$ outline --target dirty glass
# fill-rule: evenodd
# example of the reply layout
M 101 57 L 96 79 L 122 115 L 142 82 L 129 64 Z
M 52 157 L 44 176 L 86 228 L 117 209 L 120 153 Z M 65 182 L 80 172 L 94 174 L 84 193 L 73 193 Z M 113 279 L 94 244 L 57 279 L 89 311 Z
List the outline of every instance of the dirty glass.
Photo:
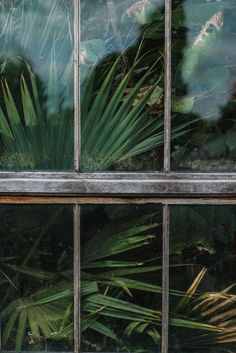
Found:
M 163 63 L 164 41 L 164 0 L 123 0 L 81 0 L 81 35 L 80 58 L 81 100 L 81 171 L 120 171 L 161 170 L 163 162 L 163 80 L 164 72 Z
M 82 206 L 81 215 L 81 351 L 89 352 L 161 352 L 161 334 L 162 252 L 162 207 L 157 205 L 133 206 Z
M 62 170 L 73 169 L 73 45 L 73 0 L 0 0 L 0 45 L 1 49 L 0 62 L 0 169 L 13 170 Z
M 44 206 L 46 205 L 36 206 L 29 205 L 25 206 L 1 205 L 0 210 L 0 307 L 1 329 L 0 333 L 1 351 L 58 351 L 73 351 L 73 208 L 69 206 Z
M 234 0 L 219 1 L 193 0 L 173 0 L 172 41 L 172 125 L 180 123 L 185 127 L 185 133 L 178 138 L 173 137 L 172 154 L 172 169 L 181 171 L 228 172 L 236 170 L 236 125 L 235 114 L 236 110 L 235 95 L 236 80 L 235 76 L 236 60 L 235 48 L 236 40 L 236 5 Z
M 183 353 L 197 353 L 236 352 L 236 331 L 235 327 L 236 319 L 236 206 L 172 206 L 171 210 L 170 245 L 170 334 L 169 338 L 170 352 Z

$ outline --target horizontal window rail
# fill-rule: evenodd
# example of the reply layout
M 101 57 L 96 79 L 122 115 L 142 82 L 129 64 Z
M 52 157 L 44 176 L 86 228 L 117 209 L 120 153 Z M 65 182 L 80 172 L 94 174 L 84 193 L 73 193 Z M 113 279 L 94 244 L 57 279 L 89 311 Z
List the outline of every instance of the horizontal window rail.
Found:
M 105 197 L 97 196 L 84 197 L 78 196 L 33 196 L 22 196 L 0 195 L 0 205 L 8 204 L 9 205 L 13 204 L 26 205 L 28 204 L 33 205 L 41 205 L 50 204 L 57 205 L 61 204 L 66 205 L 76 205 L 74 204 L 83 205 L 134 205 L 151 204 L 174 205 L 236 205 L 236 196 L 218 196 L 198 197 L 194 198 L 186 197 L 147 197 L 113 196 L 103 196 Z
M 165 197 L 172 196 L 179 197 L 185 196 L 189 197 L 212 196 L 236 196 L 236 173 L 218 173 L 214 174 L 202 173 L 127 173 L 120 174 L 114 173 L 100 173 L 86 174 L 72 173 L 18 172 L 0 172 L 0 195 L 39 195 L 96 196 L 100 195 L 107 196 L 157 196 Z

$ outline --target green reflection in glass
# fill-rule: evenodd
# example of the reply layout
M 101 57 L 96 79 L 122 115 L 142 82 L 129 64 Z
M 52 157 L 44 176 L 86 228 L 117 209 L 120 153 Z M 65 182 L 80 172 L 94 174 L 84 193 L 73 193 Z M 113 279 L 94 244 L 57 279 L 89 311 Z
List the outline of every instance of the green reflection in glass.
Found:
M 1 82 L 0 95 L 0 169 L 42 169 L 61 170 L 73 168 L 73 53 L 73 0 L 68 0 L 0 0 L 0 45 L 1 49 L 0 64 L 0 78 Z
M 173 122 L 177 122 L 186 119 L 192 122 L 191 130 L 173 143 L 172 158 L 172 169 L 209 172 L 213 171 L 235 171 L 236 167 L 236 126 L 235 115 L 236 107 L 235 103 L 236 61 L 235 51 L 236 37 L 236 8 L 234 0 L 225 1 L 185 0 L 179 1 L 175 0 L 173 4 L 173 21 L 172 25 L 173 33 L 172 63 L 173 79 L 173 100 L 172 104 Z
M 1 349 L 13 351 L 73 351 L 73 211 L 71 207 L 63 206 L 21 206 L 0 206 L 0 216 L 1 220 L 0 231 L 0 307 L 1 329 Z
M 171 210 L 170 275 L 170 314 L 171 318 L 170 325 L 170 352 L 187 353 L 219 352 L 232 353 L 236 352 L 236 331 L 235 327 L 236 317 L 236 227 L 236 206 L 173 206 Z
M 162 228 L 161 224 L 162 216 L 161 207 L 157 205 L 147 205 L 145 206 L 83 206 L 81 222 L 81 267 L 82 285 L 81 289 L 82 301 L 82 319 L 81 350 L 88 352 L 95 351 L 112 352 L 161 352 L 161 297 L 162 289 L 161 285 L 162 279 Z
M 81 76 L 82 164 L 82 171 L 127 170 L 158 170 L 162 168 L 163 154 L 163 102 L 164 98 L 163 89 L 163 53 L 164 31 L 164 0 L 150 0 L 141 1 L 127 0 L 123 1 L 115 0 L 108 1 L 104 0 L 81 0 L 81 46 L 80 50 Z

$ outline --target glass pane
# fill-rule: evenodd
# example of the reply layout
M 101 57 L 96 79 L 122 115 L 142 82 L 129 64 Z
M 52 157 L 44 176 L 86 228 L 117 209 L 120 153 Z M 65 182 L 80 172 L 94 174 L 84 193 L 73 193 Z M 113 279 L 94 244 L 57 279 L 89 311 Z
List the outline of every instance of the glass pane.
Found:
M 172 159 L 172 169 L 179 170 L 209 172 L 228 172 L 236 170 L 236 122 L 235 118 L 236 106 L 235 99 L 236 75 L 236 58 L 235 54 L 236 34 L 236 5 L 234 0 L 221 1 L 191 0 L 174 0 L 173 5 L 173 53 L 172 66 L 173 74 L 172 78 L 173 90 L 172 110 L 174 127 L 180 122 L 185 128 L 185 133 L 173 140 Z
M 1 350 L 20 351 L 73 351 L 73 208 L 66 206 L 34 206 L 30 205 L 24 206 L 0 206 L 0 290 Z
M 1 49 L 0 68 L 0 169 L 29 170 L 34 169 L 49 170 L 62 170 L 73 169 L 73 64 L 73 0 L 0 0 L 0 45 Z
M 162 169 L 163 153 L 163 74 L 164 10 L 164 0 L 122 0 L 81 0 L 81 39 L 80 56 L 81 78 L 81 109 L 82 129 L 81 133 L 82 145 L 82 171 L 103 171 L 107 170 L 120 171 L 157 170 Z
M 170 346 L 170 352 L 187 353 L 236 353 L 236 206 L 173 206 L 171 210 L 170 273 L 170 336 L 169 340 Z
M 82 298 L 82 319 L 81 350 L 85 352 L 161 352 L 161 311 L 162 255 L 162 211 L 160 206 L 156 205 L 134 206 L 113 206 L 82 206 L 82 229 L 81 238 L 82 250 L 81 254 L 82 282 L 81 292 Z

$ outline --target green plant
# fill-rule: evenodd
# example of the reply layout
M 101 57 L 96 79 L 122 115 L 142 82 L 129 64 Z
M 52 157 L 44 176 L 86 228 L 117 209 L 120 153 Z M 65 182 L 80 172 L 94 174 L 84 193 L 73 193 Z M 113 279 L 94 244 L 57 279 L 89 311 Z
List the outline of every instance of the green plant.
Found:
M 185 97 L 192 98 L 193 104 L 187 115 L 190 119 L 199 118 L 190 134 L 176 141 L 175 150 L 172 155 L 174 169 L 178 168 L 204 172 L 223 172 L 235 170 L 235 138 L 234 134 L 235 126 L 235 87 L 234 83 L 235 71 L 234 40 L 235 32 L 235 3 L 231 1 L 223 1 L 213 2 L 199 1 L 194 3 L 174 1 L 173 6 L 173 26 L 177 35 L 173 34 L 172 49 L 174 79 L 173 80 L 173 93 L 178 97 Z M 181 115 L 176 118 L 181 120 L 185 116 Z
M 0 131 L 5 153 L 1 159 L 1 165 L 5 168 L 26 168 L 30 169 L 34 168 L 41 169 L 67 169 L 73 166 L 71 164 L 73 153 L 73 121 L 71 111 L 60 108 L 59 97 L 54 97 L 52 104 L 54 112 L 49 109 L 45 113 L 42 109 L 35 77 L 29 66 L 28 68 L 30 79 L 30 89 L 23 75 L 21 76 L 20 85 L 22 112 L 19 112 L 19 108 L 17 107 L 9 87 L 7 81 L 2 81 L 2 87 L 5 105 L 5 109 L 0 108 Z M 57 91 L 57 77 L 52 73 L 49 84 L 53 93 Z
M 62 4 L 57 0 L 51 9 L 43 1 L 21 0 L 3 11 L 6 31 L 0 40 L 3 50 L 6 56 L 2 64 L 2 98 L 0 122 L 0 130 L 2 141 L 2 149 L 0 161 L 1 168 L 18 169 L 68 169 L 73 168 L 73 106 L 72 100 L 73 94 L 73 42 L 71 26 L 71 8 L 66 2 Z M 163 90 L 158 86 L 163 84 L 162 68 L 155 68 L 156 82 L 148 83 L 153 72 L 149 62 L 147 71 L 140 80 L 136 80 L 137 62 L 123 74 L 121 62 L 128 51 L 115 60 L 108 61 L 108 69 L 106 61 L 96 67 L 97 62 L 93 63 L 88 74 L 81 87 L 81 136 L 82 170 L 105 170 L 113 168 L 119 168 L 119 164 L 162 145 L 164 140 L 162 103 L 163 97 Z M 173 138 L 182 134 L 186 129 L 187 124 L 183 121 L 178 126 L 173 128 Z M 9 84 L 13 62 L 19 79 L 16 86 Z M 93 52 L 96 41 L 91 39 L 81 50 L 86 51 L 86 55 Z M 44 28 L 39 41 L 35 30 L 39 25 Z M 159 107 L 158 112 L 155 116 L 150 113 L 151 106 Z M 63 18 L 62 25 L 59 25 L 59 18 Z M 62 9 L 66 10 L 66 16 L 62 15 Z M 49 11 L 49 16 L 45 22 L 46 15 Z M 29 14 L 33 15 L 29 22 Z M 144 88 L 144 93 L 140 94 Z
M 86 340 L 89 332 L 111 340 L 109 344 L 126 350 L 131 348 L 137 334 L 147 335 L 148 339 L 155 345 L 160 345 L 160 333 L 162 317 L 161 310 L 161 276 L 162 266 L 158 258 L 144 255 L 151 245 L 157 241 L 159 236 L 159 226 L 157 214 L 145 213 L 139 217 L 114 216 L 98 231 L 90 230 L 82 242 L 81 263 L 81 271 L 82 283 L 81 290 L 82 304 L 81 311 L 82 337 L 87 347 L 91 347 Z M 59 272 L 33 268 L 29 266 L 31 259 L 39 256 L 43 253 L 42 244 L 47 244 L 55 220 L 60 220 L 64 208 L 59 208 L 50 216 L 53 220 L 38 233 L 36 224 L 32 229 L 31 220 L 22 222 L 22 227 L 11 232 L 10 237 L 11 242 L 16 242 L 20 233 L 20 238 L 29 234 L 34 240 L 18 257 L 0 258 L 1 268 L 0 280 L 1 286 L 10 288 L 7 297 L 1 299 L 2 343 L 4 347 L 10 342 L 14 342 L 16 351 L 20 351 L 25 343 L 26 331 L 31 333 L 30 339 L 33 347 L 56 341 L 71 341 L 73 334 L 73 294 L 72 285 L 73 273 L 67 261 Z M 178 304 L 171 313 L 170 324 L 178 332 L 183 350 L 186 348 L 184 338 L 188 332 L 194 332 L 201 342 L 203 348 L 208 346 L 218 348 L 222 346 L 226 352 L 230 352 L 230 348 L 235 341 L 234 320 L 234 310 L 235 302 L 234 295 L 229 294 L 229 289 L 220 293 L 202 293 L 197 290 L 207 270 L 202 269 L 186 292 L 171 289 L 170 296 L 177 298 Z M 13 301 L 14 287 L 30 278 L 37 289 L 28 295 L 19 297 Z M 159 284 L 153 284 L 148 278 L 158 278 L 159 273 Z M 196 343 L 189 340 L 188 350 L 194 349 Z M 148 305 L 142 304 L 140 298 L 148 298 Z M 4 246 L 4 231 L 0 239 Z M 203 313 L 210 308 L 209 315 Z M 221 319 L 217 320 L 218 310 Z M 231 325 L 228 320 L 230 315 Z
M 147 109 L 152 105 L 159 104 L 163 97 L 163 91 L 159 85 L 162 81 L 163 75 L 161 72 L 155 84 L 149 86 L 140 94 L 147 80 L 151 75 L 153 67 L 158 64 L 156 63 L 151 67 L 147 71 L 137 83 L 133 84 L 134 75 L 138 61 L 134 64 L 117 84 L 117 69 L 120 68 L 122 57 L 119 57 L 108 71 L 103 81 L 97 87 L 96 82 L 97 69 L 91 69 L 90 73 L 82 87 L 81 94 L 81 111 L 82 127 L 81 136 L 82 142 L 81 146 L 82 150 L 82 170 L 106 170 L 119 163 L 135 156 L 151 150 L 163 144 L 164 138 L 164 123 L 162 111 L 157 114 L 153 117 Z M 181 135 L 190 123 L 183 122 L 173 128 L 173 138 Z
M 218 328 L 216 332 L 204 332 L 193 329 L 193 331 L 186 340 L 186 329 L 181 329 L 177 328 L 174 333 L 172 333 L 170 341 L 172 350 L 175 351 L 176 337 L 178 337 L 178 344 L 184 352 L 194 351 L 205 351 L 206 347 L 212 352 L 223 352 L 228 353 L 233 351 L 236 343 L 235 321 L 236 299 L 236 295 L 232 292 L 235 287 L 235 283 L 221 291 L 201 293 L 198 288 L 207 272 L 207 268 L 203 268 L 196 277 L 184 296 L 180 301 L 174 311 L 177 317 L 187 316 L 189 320 L 197 321 L 201 320 L 202 325 L 209 324 Z
M 144 75 L 140 81 L 126 95 L 126 91 L 131 80 L 135 69 L 135 65 L 131 68 L 114 90 L 115 75 L 120 64 L 120 59 L 118 59 L 109 70 L 105 78 L 100 87 L 96 91 L 94 88 L 96 70 L 91 70 L 90 74 L 82 88 L 81 106 L 82 129 L 81 133 L 82 143 L 82 170 L 105 170 L 109 168 L 113 165 L 132 156 L 145 152 L 163 143 L 163 116 L 161 115 L 155 119 L 149 117 L 146 109 L 148 101 L 153 93 L 155 86 L 149 88 L 143 98 L 134 105 L 135 101 L 145 80 L 150 73 Z
M 18 0 L 11 2 L 1 1 L 2 34 L 0 40 L 3 55 L 1 59 L 1 106 L 0 127 L 2 147 L 0 162 L 1 168 L 18 169 L 68 169 L 73 168 L 73 64 L 72 3 L 67 1 L 55 1 L 51 4 L 41 0 Z M 40 33 L 39 28 L 43 29 Z

